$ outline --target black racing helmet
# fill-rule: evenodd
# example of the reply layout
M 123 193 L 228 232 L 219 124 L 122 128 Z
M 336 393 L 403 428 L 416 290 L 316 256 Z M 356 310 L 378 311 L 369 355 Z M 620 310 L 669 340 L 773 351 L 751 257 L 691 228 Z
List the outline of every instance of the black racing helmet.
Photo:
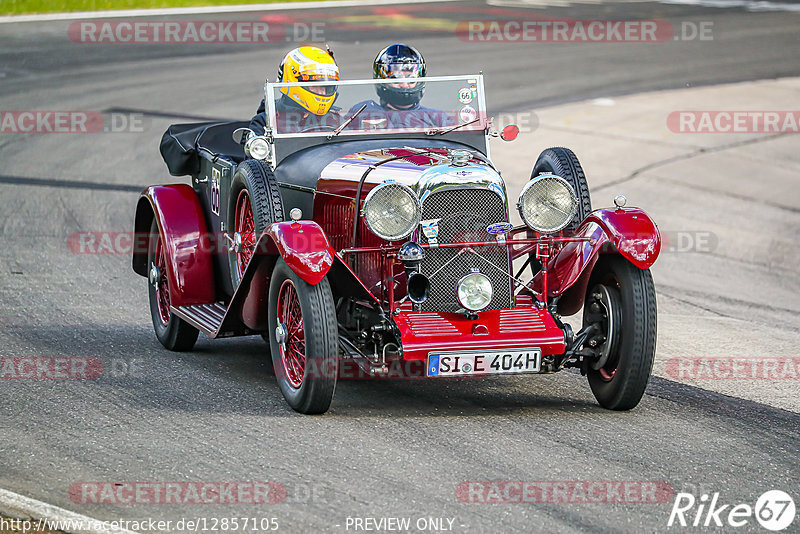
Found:
M 392 44 L 379 52 L 373 63 L 373 76 L 377 79 L 416 77 L 424 77 L 426 73 L 425 61 L 420 52 L 411 46 L 403 44 Z M 375 87 L 382 105 L 389 104 L 393 106 L 402 108 L 416 105 L 423 96 L 425 82 L 403 83 L 398 82 L 397 84 L 380 84 Z

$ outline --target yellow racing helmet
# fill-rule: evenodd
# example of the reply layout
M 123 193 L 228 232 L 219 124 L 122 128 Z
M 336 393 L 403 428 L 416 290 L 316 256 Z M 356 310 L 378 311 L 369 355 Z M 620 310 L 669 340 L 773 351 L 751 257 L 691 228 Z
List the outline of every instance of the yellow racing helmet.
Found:
M 334 60 L 332 53 L 313 46 L 302 46 L 291 51 L 284 57 L 279 69 L 279 82 L 288 82 L 339 81 L 339 70 Z M 325 115 L 330 109 L 336 97 L 337 86 L 332 85 L 324 86 L 288 87 L 279 88 L 281 92 L 301 107 L 317 115 Z

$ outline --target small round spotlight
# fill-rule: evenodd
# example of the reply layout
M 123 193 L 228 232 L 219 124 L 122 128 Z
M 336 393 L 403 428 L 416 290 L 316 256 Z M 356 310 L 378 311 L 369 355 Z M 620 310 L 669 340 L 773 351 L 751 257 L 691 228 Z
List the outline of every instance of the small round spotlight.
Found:
M 478 272 L 474 272 L 463 277 L 457 284 L 457 299 L 461 306 L 470 311 L 478 311 L 487 307 L 491 302 L 493 295 L 493 290 L 491 282 L 487 276 Z
M 259 160 L 267 160 L 270 154 L 270 146 L 266 138 L 261 136 L 250 138 L 245 144 L 245 151 L 253 158 Z

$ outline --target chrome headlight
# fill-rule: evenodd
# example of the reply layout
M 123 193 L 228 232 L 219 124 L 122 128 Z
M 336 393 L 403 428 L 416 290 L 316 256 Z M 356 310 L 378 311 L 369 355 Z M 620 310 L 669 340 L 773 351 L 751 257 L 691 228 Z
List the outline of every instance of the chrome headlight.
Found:
M 562 178 L 553 174 L 542 174 L 528 181 L 522 191 L 517 206 L 521 216 L 526 225 L 538 232 L 546 234 L 556 232 L 567 226 L 574 216 L 577 209 L 578 202 L 575 192 L 569 183 Z
M 474 272 L 463 277 L 457 284 L 457 298 L 460 305 L 466 309 L 472 311 L 478 311 L 487 307 L 491 302 L 493 295 L 493 287 L 488 277 L 482 273 Z
M 417 227 L 420 221 L 421 213 L 421 206 L 418 197 L 410 187 L 396 182 L 386 182 L 371 190 L 365 199 L 362 214 L 369 229 L 379 237 L 387 241 L 397 241 L 410 235 Z
M 245 144 L 245 152 L 255 159 L 260 160 L 267 160 L 270 154 L 270 145 L 266 138 L 262 136 L 257 136 L 255 137 L 251 137 Z

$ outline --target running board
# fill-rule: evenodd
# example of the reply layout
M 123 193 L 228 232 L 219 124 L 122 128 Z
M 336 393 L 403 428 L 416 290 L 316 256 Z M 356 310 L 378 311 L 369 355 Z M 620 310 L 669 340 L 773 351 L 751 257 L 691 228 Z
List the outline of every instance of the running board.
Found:
M 171 312 L 183 320 L 207 335 L 211 338 L 224 337 L 228 337 L 240 335 L 247 335 L 256 333 L 244 327 L 229 329 L 221 329 L 226 315 L 227 309 L 222 303 L 217 302 L 212 304 L 206 304 L 171 307 Z

